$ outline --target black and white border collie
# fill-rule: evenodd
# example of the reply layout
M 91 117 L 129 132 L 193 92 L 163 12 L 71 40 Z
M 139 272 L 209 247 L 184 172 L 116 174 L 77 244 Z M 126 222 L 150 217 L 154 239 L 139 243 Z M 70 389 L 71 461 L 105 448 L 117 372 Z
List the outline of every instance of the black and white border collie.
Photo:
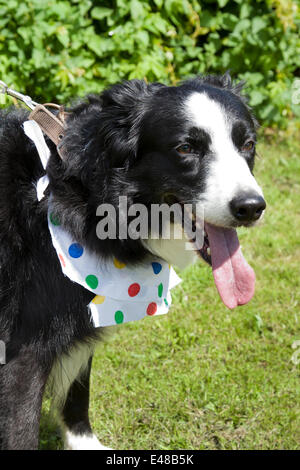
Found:
M 256 135 L 256 122 L 240 91 L 241 87 L 233 85 L 229 75 L 219 76 L 197 77 L 174 87 L 134 80 L 115 85 L 98 95 L 89 96 L 69 110 L 64 146 L 67 157 L 64 162 L 59 158 L 55 146 L 48 140 L 51 156 L 46 170 L 50 181 L 48 192 L 39 203 L 36 192 L 36 182 L 44 173 L 35 147 L 23 132 L 22 123 L 29 118 L 27 111 L 12 109 L 0 112 L 0 339 L 6 345 L 6 363 L 0 366 L 0 441 L 2 449 L 34 449 L 38 448 L 39 426 L 42 401 L 46 385 L 51 384 L 67 449 L 104 449 L 91 430 L 88 417 L 89 397 L 89 380 L 94 344 L 102 337 L 102 329 L 94 329 L 87 306 L 93 297 L 92 293 L 64 276 L 50 238 L 47 222 L 47 212 L 49 196 L 64 228 L 93 252 L 100 260 L 115 257 L 122 262 L 137 264 L 153 253 L 182 268 L 196 259 L 199 253 L 184 248 L 185 240 L 127 239 L 99 240 L 96 235 L 96 208 L 103 203 L 110 203 L 118 209 L 119 195 L 127 196 L 129 204 L 141 203 L 149 207 L 152 203 L 173 202 L 202 204 L 207 232 L 205 239 L 206 249 L 199 250 L 202 257 L 214 267 L 213 250 L 218 265 L 224 247 L 230 261 L 232 248 L 226 236 L 218 248 L 216 232 L 233 233 L 235 227 L 253 225 L 266 208 L 262 193 L 253 175 Z M 219 292 L 226 297 L 226 290 L 233 279 L 218 279 Z M 237 303 L 245 303 L 245 299 L 232 300 Z M 237 270 L 244 270 L 239 260 Z

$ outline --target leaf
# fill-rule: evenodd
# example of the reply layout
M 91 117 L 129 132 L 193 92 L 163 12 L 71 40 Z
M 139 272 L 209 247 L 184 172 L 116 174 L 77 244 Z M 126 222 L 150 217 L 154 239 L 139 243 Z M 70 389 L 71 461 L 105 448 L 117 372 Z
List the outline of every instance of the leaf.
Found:
M 130 10 L 132 19 L 135 20 L 144 18 L 147 12 L 144 3 L 138 0 L 131 0 L 130 3 Z
M 19 35 L 23 38 L 26 43 L 29 43 L 32 33 L 31 29 L 26 27 L 19 27 L 17 31 Z
M 250 105 L 252 106 L 256 106 L 262 103 L 266 98 L 264 94 L 258 90 L 253 90 L 250 94 Z
M 97 56 L 102 57 L 105 53 L 114 49 L 114 45 L 110 39 L 105 38 L 97 36 L 95 36 L 89 40 L 88 46 L 91 50 L 95 52 Z
M 227 4 L 229 0 L 217 0 L 218 4 L 220 7 L 221 8 L 222 8 L 227 5 Z
M 35 67 L 38 68 L 43 67 L 41 66 L 45 65 L 44 56 L 43 52 L 41 50 L 35 49 L 34 48 L 32 55 L 32 59 Z
M 57 37 L 58 39 L 65 48 L 67 48 L 69 44 L 69 37 L 68 30 L 63 26 L 61 26 L 57 31 Z
M 137 43 L 141 43 L 144 47 L 147 47 L 149 44 L 149 33 L 147 31 L 141 30 L 136 33 L 136 37 Z
M 242 4 L 240 10 L 240 18 L 243 19 L 248 18 L 250 17 L 252 12 L 252 8 L 251 4 L 245 2 L 245 3 Z
M 112 16 L 113 11 L 112 9 L 105 7 L 94 7 L 91 11 L 91 17 L 98 20 L 101 20 L 110 16 L 111 14 Z
M 237 34 L 243 31 L 249 31 L 250 26 L 251 28 L 251 23 L 249 19 L 243 19 L 239 21 L 238 21 L 234 29 L 234 33 Z
M 224 13 L 221 18 L 221 26 L 224 28 L 232 31 L 237 23 L 238 22 L 238 18 L 234 15 L 229 13 Z
M 259 32 L 259 31 L 263 29 L 267 26 L 267 22 L 264 18 L 257 16 L 252 19 L 252 32 L 255 34 Z

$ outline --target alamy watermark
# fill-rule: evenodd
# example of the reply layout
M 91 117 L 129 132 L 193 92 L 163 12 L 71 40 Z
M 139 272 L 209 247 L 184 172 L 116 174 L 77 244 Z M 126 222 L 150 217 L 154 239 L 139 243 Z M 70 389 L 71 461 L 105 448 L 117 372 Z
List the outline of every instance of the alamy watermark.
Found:
M 297 340 L 292 343 L 292 348 L 296 350 L 295 351 L 292 355 L 291 357 L 291 361 L 296 365 L 300 364 L 300 340 Z
M 159 204 L 151 204 L 149 208 L 146 205 L 139 203 L 128 205 L 128 201 L 126 196 L 120 196 L 117 208 L 110 204 L 102 204 L 98 206 L 96 213 L 101 219 L 98 223 L 96 229 L 97 237 L 102 240 L 109 239 L 125 239 L 129 238 L 135 240 L 140 239 L 144 240 L 149 239 L 185 239 L 192 243 L 185 242 L 185 249 L 188 250 L 200 249 L 203 245 L 204 237 L 204 210 L 202 204 L 184 204 L 176 203 L 169 205 L 165 203 Z
M 6 346 L 4 342 L 5 341 L 0 340 L 0 365 L 6 364 Z
M 292 85 L 292 103 L 296 105 L 300 104 L 300 79 L 295 79 Z

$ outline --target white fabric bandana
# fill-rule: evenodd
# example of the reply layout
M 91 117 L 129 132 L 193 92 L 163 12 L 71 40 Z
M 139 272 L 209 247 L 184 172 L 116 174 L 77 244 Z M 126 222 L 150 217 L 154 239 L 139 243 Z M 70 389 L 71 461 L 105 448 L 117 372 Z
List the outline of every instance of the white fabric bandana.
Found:
M 72 238 L 70 234 L 60 226 L 59 221 L 51 213 L 51 208 L 48 210 L 48 223 L 53 245 L 58 255 L 63 273 L 71 280 L 81 285 L 95 294 L 95 296 L 88 306 L 91 312 L 95 327 L 111 326 L 137 320 L 149 316 L 153 316 L 167 313 L 171 304 L 171 297 L 170 290 L 181 282 L 181 280 L 170 265 L 160 258 L 154 258 L 136 267 L 127 266 L 116 259 L 100 262 L 95 255 L 90 252 L 82 245 Z M 36 122 L 30 120 L 24 123 L 24 132 L 35 144 L 44 168 L 46 167 L 50 152 L 45 141 L 41 130 Z M 44 191 L 48 184 L 48 176 L 43 176 L 37 183 L 37 192 L 38 200 L 42 199 Z

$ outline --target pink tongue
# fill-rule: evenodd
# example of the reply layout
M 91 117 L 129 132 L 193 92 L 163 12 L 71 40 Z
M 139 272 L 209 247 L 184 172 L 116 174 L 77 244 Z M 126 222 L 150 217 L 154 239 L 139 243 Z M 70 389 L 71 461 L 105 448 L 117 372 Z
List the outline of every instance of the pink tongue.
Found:
M 211 253 L 212 266 L 215 283 L 218 291 L 223 302 L 228 308 L 232 309 L 239 305 L 243 305 L 250 301 L 254 293 L 255 283 L 255 274 L 253 270 L 246 261 L 242 254 L 236 231 L 233 229 L 222 228 L 205 223 L 205 228 L 208 235 Z

